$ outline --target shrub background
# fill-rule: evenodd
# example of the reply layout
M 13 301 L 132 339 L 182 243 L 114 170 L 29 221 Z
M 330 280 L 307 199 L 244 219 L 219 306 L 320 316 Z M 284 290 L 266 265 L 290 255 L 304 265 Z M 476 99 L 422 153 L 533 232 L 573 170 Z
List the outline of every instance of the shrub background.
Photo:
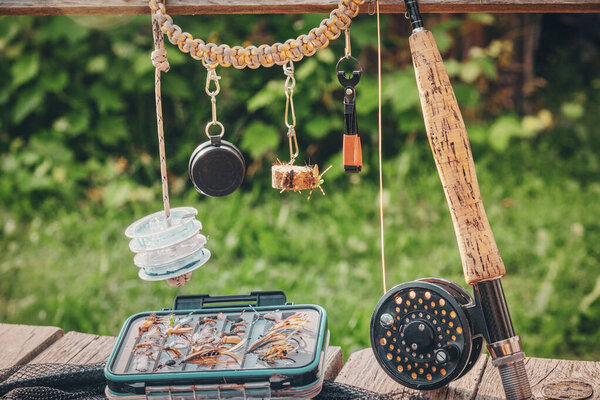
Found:
M 226 125 L 226 138 L 243 149 L 249 169 L 241 191 L 222 199 L 204 198 L 194 191 L 187 178 L 187 161 L 195 146 L 206 139 L 203 132 L 210 113 L 210 100 L 204 92 L 205 72 L 203 66 L 167 43 L 171 71 L 162 76 L 167 155 L 172 206 L 196 206 L 214 258 L 194 275 L 190 284 L 179 290 L 139 280 L 123 231 L 132 221 L 161 208 L 153 90 L 153 68 L 149 58 L 152 47 L 149 17 L 0 17 L 0 233 L 0 322 L 56 325 L 66 329 L 116 336 L 123 321 L 134 312 L 166 308 L 178 293 L 238 294 L 258 290 L 284 289 L 292 302 L 321 304 L 328 310 L 333 344 L 342 345 L 346 354 L 367 346 L 371 311 L 381 295 L 378 222 L 376 42 L 374 17 L 360 15 L 352 26 L 352 49 L 366 71 L 357 89 L 358 120 L 366 166 L 360 175 L 344 175 L 341 165 L 342 93 L 333 68 L 343 52 L 342 40 L 296 64 L 297 87 L 294 91 L 302 162 L 335 166 L 324 178 L 327 195 L 281 194 L 270 188 L 270 164 L 277 158 L 287 158 L 284 120 L 284 76 L 280 67 L 255 70 L 220 69 L 222 91 L 217 100 L 219 119 Z M 509 274 L 503 280 L 515 325 L 529 356 L 600 359 L 600 179 L 600 117 L 599 36 L 597 15 L 472 15 L 427 15 L 427 25 L 435 32 L 468 127 L 484 202 Z M 384 193 L 388 286 L 426 276 L 438 276 L 464 284 L 452 225 L 424 132 L 407 41 L 408 25 L 402 16 L 384 16 Z M 285 16 L 176 16 L 176 22 L 196 36 L 233 45 L 281 41 L 309 30 L 323 15 Z

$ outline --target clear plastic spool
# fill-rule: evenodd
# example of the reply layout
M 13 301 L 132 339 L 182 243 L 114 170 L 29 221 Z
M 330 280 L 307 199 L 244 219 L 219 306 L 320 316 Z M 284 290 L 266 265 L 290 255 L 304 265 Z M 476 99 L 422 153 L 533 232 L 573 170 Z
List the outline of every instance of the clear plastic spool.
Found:
M 130 248 L 135 252 L 154 250 L 172 245 L 188 238 L 201 229 L 201 223 L 196 220 L 197 210 L 191 207 L 180 207 L 171 209 L 171 218 L 168 222 L 164 211 L 160 211 L 144 217 L 133 223 L 126 229 L 125 235 L 131 239 Z
M 135 265 L 146 269 L 174 263 L 177 263 L 191 254 L 204 247 L 207 241 L 206 237 L 201 234 L 197 234 L 197 235 L 168 247 L 157 250 L 142 252 L 135 255 L 134 260 Z
M 125 235 L 132 239 L 129 244 L 130 249 L 135 253 L 134 262 L 140 269 L 138 274 L 142 279 L 153 281 L 174 278 L 188 273 L 198 268 L 207 262 L 211 255 L 210 251 L 204 248 L 208 238 L 198 232 L 203 228 L 201 222 L 196 219 L 198 212 L 194 207 L 178 207 L 170 210 L 171 219 L 167 220 L 165 212 L 161 211 L 149 215 L 138 220 L 130 225 L 125 231 Z
M 141 279 L 148 281 L 156 281 L 174 278 L 195 270 L 202 266 L 210 259 L 211 255 L 210 250 L 203 248 L 189 257 L 192 259 L 198 257 L 197 260 L 190 263 L 177 270 L 171 271 L 164 267 L 153 269 L 150 271 L 141 267 L 138 274 Z

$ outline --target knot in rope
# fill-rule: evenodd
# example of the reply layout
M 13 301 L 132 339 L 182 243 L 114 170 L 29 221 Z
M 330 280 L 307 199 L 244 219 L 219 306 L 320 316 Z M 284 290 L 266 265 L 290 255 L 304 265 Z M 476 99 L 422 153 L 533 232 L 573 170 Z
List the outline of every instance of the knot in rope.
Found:
M 166 72 L 169 71 L 170 67 L 167 57 L 166 49 L 163 47 L 155 49 L 152 53 L 151 56 L 152 63 L 154 67 L 162 72 Z

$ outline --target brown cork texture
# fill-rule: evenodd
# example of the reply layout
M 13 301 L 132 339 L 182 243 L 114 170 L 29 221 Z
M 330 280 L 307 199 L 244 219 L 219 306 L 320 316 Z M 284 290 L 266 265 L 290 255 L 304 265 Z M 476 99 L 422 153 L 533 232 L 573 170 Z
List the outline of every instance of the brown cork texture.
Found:
M 427 135 L 441 180 L 453 221 L 466 281 L 470 284 L 503 276 L 505 269 L 484 209 L 477 180 L 474 162 L 466 130 L 458 104 L 436 43 L 431 32 L 425 30 L 413 33 L 410 37 L 410 44 Z
M 272 166 L 272 187 L 276 189 L 290 190 L 297 191 L 313 189 L 318 181 L 318 167 L 314 166 L 303 166 L 284 164 L 277 164 Z

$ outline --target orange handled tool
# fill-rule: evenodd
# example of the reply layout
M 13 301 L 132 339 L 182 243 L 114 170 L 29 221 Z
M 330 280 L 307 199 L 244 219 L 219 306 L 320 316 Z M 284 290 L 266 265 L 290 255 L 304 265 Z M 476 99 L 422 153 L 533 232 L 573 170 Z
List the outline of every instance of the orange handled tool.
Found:
M 362 168 L 362 154 L 361 143 L 358 131 L 356 109 L 356 97 L 355 86 L 359 83 L 362 71 L 362 69 L 358 61 L 353 56 L 348 56 L 340 59 L 336 67 L 338 79 L 341 84 L 344 88 L 344 102 L 345 130 L 343 138 L 343 158 L 344 170 L 347 172 L 360 172 Z M 347 77 L 345 72 L 339 69 L 341 62 L 347 59 L 354 61 L 357 67 L 352 73 L 352 78 Z

